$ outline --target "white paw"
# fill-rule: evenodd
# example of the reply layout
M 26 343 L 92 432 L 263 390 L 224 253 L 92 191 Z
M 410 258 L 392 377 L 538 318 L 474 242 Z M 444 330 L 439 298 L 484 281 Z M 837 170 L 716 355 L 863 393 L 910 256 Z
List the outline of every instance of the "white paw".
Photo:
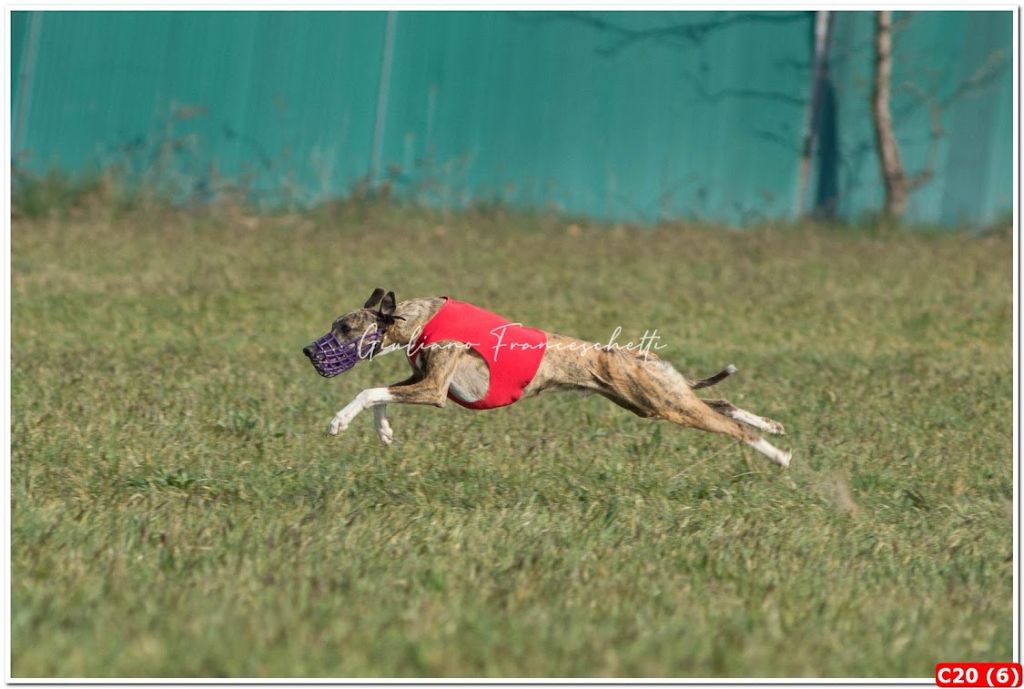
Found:
M 775 447 L 761 437 L 756 440 L 747 443 L 752 447 L 764 455 L 777 464 L 785 468 L 789 467 L 792 456 L 792 451 L 783 451 Z
M 377 427 L 377 431 L 380 439 L 386 446 L 390 446 L 392 444 L 394 433 L 386 419 L 380 422 Z
M 328 433 L 333 436 L 337 435 L 341 432 L 345 431 L 348 427 L 355 415 L 354 413 L 350 412 L 348 406 L 346 408 L 338 412 L 333 418 L 328 428 Z

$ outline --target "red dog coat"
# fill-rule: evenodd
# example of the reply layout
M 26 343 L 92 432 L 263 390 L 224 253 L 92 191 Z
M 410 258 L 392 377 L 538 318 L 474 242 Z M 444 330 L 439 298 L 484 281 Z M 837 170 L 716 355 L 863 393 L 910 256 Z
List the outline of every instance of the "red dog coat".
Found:
M 510 321 L 498 315 L 470 304 L 445 297 L 445 305 L 423 326 L 422 333 L 408 353 L 409 360 L 414 364 L 422 347 L 446 340 L 462 343 L 476 351 L 488 365 L 490 377 L 486 395 L 478 401 L 466 402 L 448 393 L 449 398 L 464 407 L 475 410 L 490 409 L 511 404 L 521 398 L 524 389 L 532 380 L 538 368 L 546 347 L 546 333 L 540 330 L 519 325 L 510 325 Z

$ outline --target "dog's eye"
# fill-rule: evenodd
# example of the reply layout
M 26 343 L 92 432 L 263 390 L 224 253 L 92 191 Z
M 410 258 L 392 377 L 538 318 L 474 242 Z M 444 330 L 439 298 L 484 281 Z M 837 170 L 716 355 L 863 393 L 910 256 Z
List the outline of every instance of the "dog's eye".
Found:
M 347 325 L 344 324 L 339 327 L 340 332 L 344 335 L 348 335 L 351 331 L 351 327 Z

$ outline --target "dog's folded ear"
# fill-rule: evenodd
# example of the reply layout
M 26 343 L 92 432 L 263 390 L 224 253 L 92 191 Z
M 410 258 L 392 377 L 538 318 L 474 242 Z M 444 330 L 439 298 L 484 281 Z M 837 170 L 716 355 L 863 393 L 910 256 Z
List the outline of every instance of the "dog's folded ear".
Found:
M 381 301 L 380 304 L 379 311 L 383 316 L 388 317 L 393 316 L 396 306 L 396 299 L 394 291 L 388 291 Z
M 377 310 L 378 320 L 385 326 L 389 326 L 397 320 L 405 320 L 403 317 L 394 315 L 396 307 L 396 298 L 394 292 L 390 291 L 383 297 Z
M 383 288 L 377 287 L 373 292 L 369 298 L 363 306 L 368 309 L 376 307 L 377 305 L 385 294 L 385 290 Z

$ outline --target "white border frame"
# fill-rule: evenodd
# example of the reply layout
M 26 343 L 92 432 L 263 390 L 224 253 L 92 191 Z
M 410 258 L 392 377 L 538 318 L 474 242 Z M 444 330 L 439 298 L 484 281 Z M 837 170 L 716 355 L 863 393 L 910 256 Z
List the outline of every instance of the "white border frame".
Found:
M 678 2 L 644 2 L 633 4 L 598 2 L 564 2 L 547 3 L 531 0 L 512 4 L 505 2 L 432 2 L 425 0 L 378 3 L 357 2 L 344 4 L 307 2 L 285 5 L 278 2 L 243 1 L 207 3 L 190 0 L 175 3 L 105 2 L 92 3 L 46 2 L 8 2 L 3 7 L 2 34 L 6 39 L 2 77 L 4 97 L 3 118 L 5 123 L 4 150 L 6 160 L 11 161 L 11 12 L 41 10 L 206 10 L 369 11 L 406 10 L 471 10 L 475 11 L 588 9 L 641 11 L 646 10 L 817 10 L 864 11 L 885 8 L 895 10 L 980 11 L 1014 11 L 1013 62 L 1013 292 L 1013 505 L 1013 656 L 1012 661 L 1021 662 L 1020 608 L 1021 596 L 1019 537 L 1021 514 L 1019 486 L 1020 459 L 1020 379 L 1019 375 L 1020 255 L 1020 114 L 1019 110 L 1021 5 L 1000 3 L 942 5 L 931 2 L 907 2 L 874 4 L 825 2 L 820 4 L 751 2 L 720 4 L 682 4 Z M 507 678 L 501 680 L 372 678 L 323 679 L 317 678 L 266 679 L 124 678 L 12 678 L 10 649 L 11 575 L 10 565 L 11 465 L 10 345 L 11 211 L 10 165 L 2 172 L 5 181 L 0 208 L 4 230 L 0 235 L 0 248 L 5 254 L 0 287 L 0 349 L 7 364 L 7 375 L 0 376 L 0 392 L 3 396 L 0 436 L 4 482 L 1 488 L 5 508 L 0 516 L 4 541 L 2 583 L 4 594 L 3 676 L 6 684 L 42 685 L 51 684 L 117 685 L 166 684 L 191 685 L 240 685 L 341 684 L 355 686 L 394 685 L 581 685 L 585 686 L 627 684 L 662 685 L 755 685 L 778 686 L 789 685 L 934 686 L 934 678 L 875 678 L 791 679 L 771 678 L 601 679 L 553 679 Z

